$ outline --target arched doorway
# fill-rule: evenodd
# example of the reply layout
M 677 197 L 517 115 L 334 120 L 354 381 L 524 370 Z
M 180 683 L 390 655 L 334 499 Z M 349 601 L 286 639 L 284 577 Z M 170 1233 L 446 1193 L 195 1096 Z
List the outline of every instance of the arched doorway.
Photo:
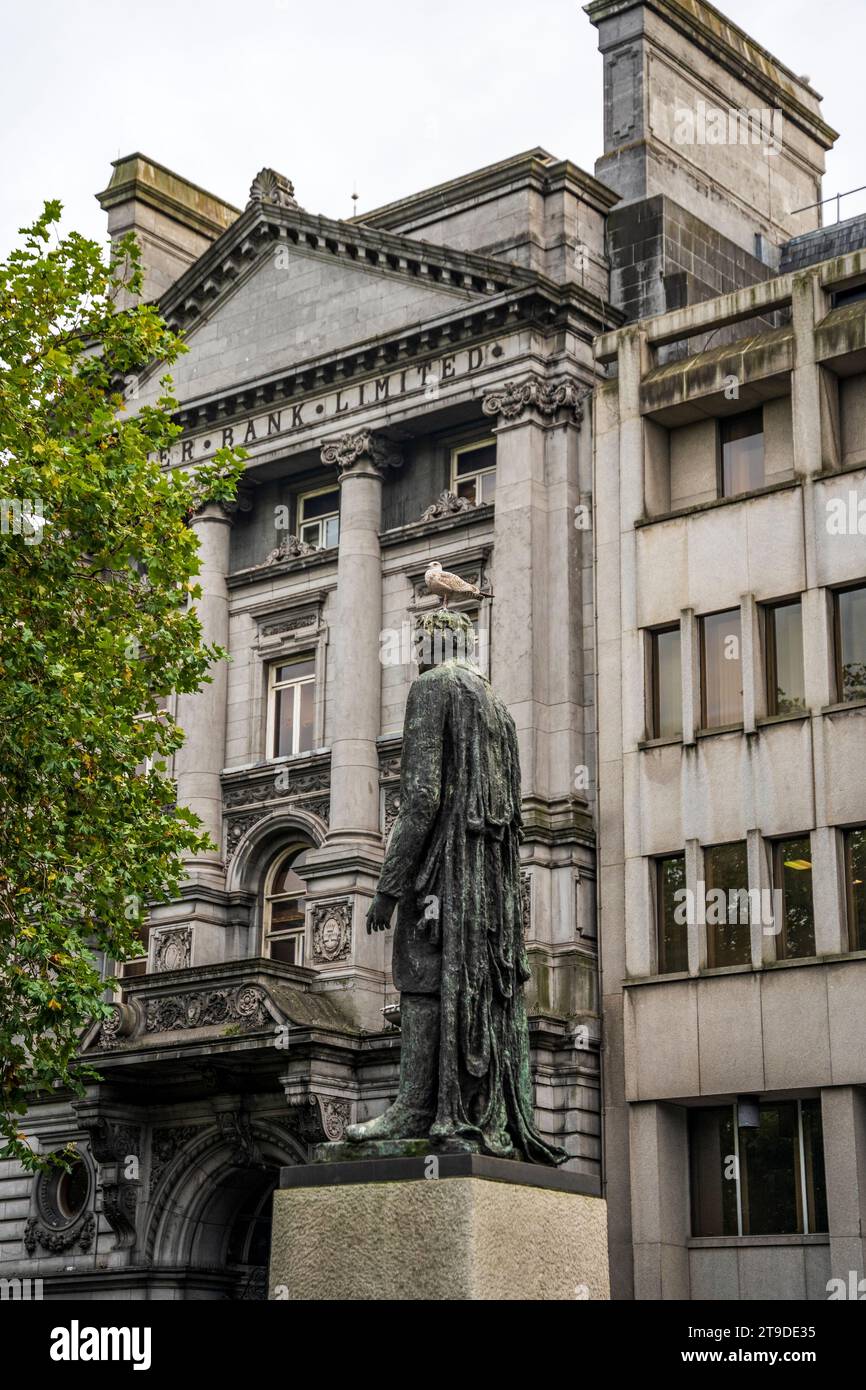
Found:
M 279 1169 L 268 1165 L 236 1169 L 227 1174 L 209 1196 L 198 1219 L 198 1227 L 191 1251 L 194 1266 L 223 1269 L 225 1276 L 225 1297 L 234 1300 L 265 1300 L 267 1296 L 267 1271 L 270 1249 L 273 1193 L 278 1181 Z

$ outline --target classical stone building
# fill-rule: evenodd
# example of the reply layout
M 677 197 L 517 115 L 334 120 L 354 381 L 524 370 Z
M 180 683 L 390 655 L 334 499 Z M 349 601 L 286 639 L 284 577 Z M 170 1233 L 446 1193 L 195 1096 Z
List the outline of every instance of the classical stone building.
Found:
M 693 1146 L 709 1153 L 724 1106 L 779 1100 L 793 1106 L 800 1153 L 817 1153 L 822 1096 L 830 1233 L 842 1262 L 855 1260 L 849 1175 L 864 1161 L 856 1055 L 857 937 L 839 897 L 866 807 L 850 771 L 863 711 L 830 686 L 831 614 L 860 651 L 858 581 L 866 572 L 856 539 L 837 549 L 818 531 L 824 495 L 845 497 L 866 454 L 862 395 L 859 223 L 828 243 L 816 209 L 829 130 L 815 92 L 701 0 L 598 0 L 587 7 L 605 58 L 605 149 L 594 176 L 538 148 L 345 222 L 314 215 L 282 174 L 261 170 L 241 212 L 138 154 L 118 161 L 102 200 L 113 237 L 135 229 L 145 250 L 146 290 L 190 345 L 174 372 L 182 433 L 165 464 L 191 468 L 229 442 L 249 453 L 238 504 L 206 507 L 192 522 L 201 546 L 204 633 L 231 653 L 199 696 L 180 696 L 175 712 L 188 737 L 170 772 L 217 848 L 191 864 L 181 900 L 153 911 L 139 961 L 126 964 L 113 1015 L 81 1043 L 103 1078 L 81 1102 L 59 1097 L 28 1116 L 28 1132 L 44 1152 L 75 1140 L 82 1158 L 71 1174 L 47 1181 L 0 1169 L 0 1259 L 8 1273 L 43 1277 L 47 1296 L 97 1298 L 261 1298 L 271 1197 L 279 1166 L 304 1161 L 311 1145 L 382 1109 L 395 1090 L 400 1038 L 386 934 L 366 935 L 363 923 L 397 805 L 401 726 L 431 559 L 494 590 L 496 599 L 469 603 L 484 666 L 518 723 L 524 783 L 523 883 L 533 1069 L 539 1125 L 608 1196 L 615 1296 L 747 1296 L 771 1276 L 784 1296 L 824 1296 L 829 1236 L 811 1227 L 754 1258 L 745 1234 L 691 1235 L 687 1181 L 689 1113 L 718 1117 L 694 1129 Z M 816 946 L 806 968 L 752 928 L 749 960 L 718 964 L 690 927 L 673 981 L 658 962 L 651 906 L 656 862 L 684 854 L 683 886 L 696 887 L 702 846 L 745 841 L 750 885 L 759 886 L 771 838 L 798 843 L 775 862 L 814 861 Z M 741 718 L 705 740 L 699 693 L 702 618 L 739 607 L 744 689 Z M 762 704 L 762 604 L 801 597 L 807 656 L 803 708 L 779 713 Z M 668 699 L 679 624 L 683 728 L 656 736 L 643 710 L 654 659 Z M 808 1038 L 792 1027 L 790 1000 L 772 1000 L 793 1036 L 775 1073 L 780 1042 L 763 1037 L 776 981 L 810 1017 Z M 708 118 L 748 110 L 747 139 L 705 140 Z M 716 415 L 735 421 L 718 447 L 739 488 L 716 499 Z M 134 384 L 139 403 L 156 398 L 161 367 Z M 602 974 L 596 930 L 596 856 L 601 864 Z M 819 1002 L 840 990 L 836 1037 Z M 748 1014 L 750 1032 L 725 1050 L 724 1037 Z M 735 375 L 741 395 L 718 398 Z

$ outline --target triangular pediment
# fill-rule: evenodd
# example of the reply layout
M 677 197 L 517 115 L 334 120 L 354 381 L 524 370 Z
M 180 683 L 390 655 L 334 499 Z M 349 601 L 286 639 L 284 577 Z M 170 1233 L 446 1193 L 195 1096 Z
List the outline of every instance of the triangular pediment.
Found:
M 300 364 L 482 302 L 537 280 L 530 272 L 484 257 L 431 245 L 405 236 L 310 215 L 300 208 L 255 203 L 225 232 L 161 299 L 158 307 L 171 325 L 183 333 L 189 350 L 173 367 L 174 390 L 180 399 L 217 393 L 249 378 L 292 368 Z

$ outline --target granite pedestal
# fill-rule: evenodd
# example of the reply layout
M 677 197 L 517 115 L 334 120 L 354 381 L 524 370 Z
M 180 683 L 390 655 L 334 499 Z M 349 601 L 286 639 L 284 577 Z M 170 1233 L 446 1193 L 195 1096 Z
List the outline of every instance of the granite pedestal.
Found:
M 270 1299 L 313 1300 L 596 1300 L 609 1298 L 606 1209 L 596 1180 L 581 1174 L 469 1153 L 433 1152 L 420 1140 L 415 1152 L 406 1157 L 406 1145 L 378 1146 L 384 1153 L 357 1158 L 357 1144 L 322 1145 L 316 1154 L 325 1161 L 283 1169 L 275 1196 L 269 1287 Z M 391 1157 L 389 1147 L 403 1152 Z

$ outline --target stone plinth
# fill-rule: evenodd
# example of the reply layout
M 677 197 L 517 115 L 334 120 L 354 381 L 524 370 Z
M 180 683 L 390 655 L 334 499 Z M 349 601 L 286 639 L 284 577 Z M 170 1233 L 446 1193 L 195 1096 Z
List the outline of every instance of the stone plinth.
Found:
M 598 1194 L 598 1182 L 584 1175 L 471 1154 L 350 1159 L 333 1152 L 330 1161 L 283 1169 L 275 1198 L 269 1286 L 270 1299 L 311 1300 L 603 1300 L 609 1299 L 606 1204 Z M 352 1146 L 336 1145 L 327 1148 L 343 1150 Z

